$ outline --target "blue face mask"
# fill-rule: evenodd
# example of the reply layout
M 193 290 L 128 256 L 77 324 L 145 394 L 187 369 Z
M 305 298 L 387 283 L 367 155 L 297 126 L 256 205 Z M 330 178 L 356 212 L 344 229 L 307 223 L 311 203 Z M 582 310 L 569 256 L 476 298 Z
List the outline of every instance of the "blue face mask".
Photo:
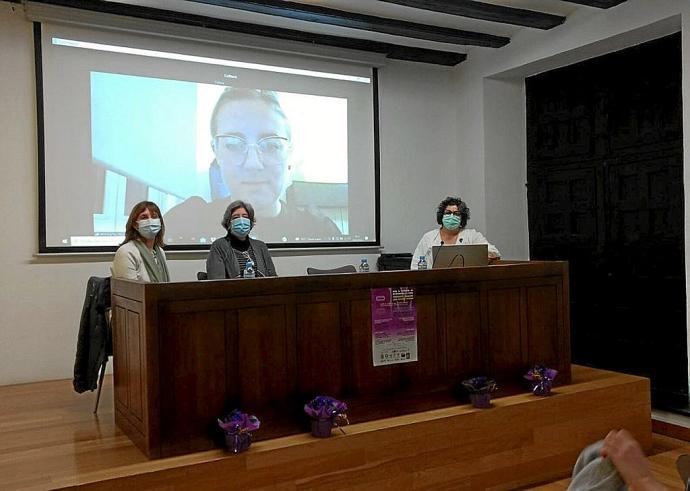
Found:
M 449 230 L 457 230 L 460 226 L 461 222 L 461 218 L 452 214 L 448 215 L 443 215 L 442 221 L 443 227 Z
M 231 220 L 230 225 L 231 226 L 230 231 L 238 237 L 243 238 L 247 236 L 251 228 L 251 222 L 249 218 L 243 217 L 238 217 Z
M 150 219 L 143 219 L 137 221 L 137 230 L 144 238 L 149 239 L 154 239 L 161 229 L 161 222 L 159 218 L 152 218 Z

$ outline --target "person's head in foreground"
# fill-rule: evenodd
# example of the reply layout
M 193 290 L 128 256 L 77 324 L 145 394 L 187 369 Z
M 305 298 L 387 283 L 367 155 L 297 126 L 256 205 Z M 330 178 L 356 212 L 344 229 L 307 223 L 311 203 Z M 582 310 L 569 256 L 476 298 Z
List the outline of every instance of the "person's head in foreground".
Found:
M 147 245 L 150 249 L 156 247 L 162 247 L 164 244 L 163 239 L 165 231 L 165 227 L 160 209 L 156 204 L 150 201 L 143 201 L 135 204 L 130 213 L 126 226 L 124 243 L 136 240 L 140 241 Z
M 467 222 L 470 216 L 470 211 L 465 202 L 458 197 L 447 197 L 437 206 L 437 223 L 450 232 L 458 232 L 466 227 Z
M 249 203 L 241 200 L 235 200 L 228 205 L 224 214 L 221 224 L 228 232 L 238 239 L 242 240 L 246 240 L 255 222 L 255 214 L 253 206 Z
M 280 212 L 281 206 L 279 199 L 286 188 L 288 165 L 291 148 L 291 129 L 276 93 L 268 90 L 235 88 L 227 88 L 220 96 L 214 108 L 211 118 L 212 147 L 220 170 L 222 193 L 235 199 L 251 200 L 260 216 L 275 216 Z

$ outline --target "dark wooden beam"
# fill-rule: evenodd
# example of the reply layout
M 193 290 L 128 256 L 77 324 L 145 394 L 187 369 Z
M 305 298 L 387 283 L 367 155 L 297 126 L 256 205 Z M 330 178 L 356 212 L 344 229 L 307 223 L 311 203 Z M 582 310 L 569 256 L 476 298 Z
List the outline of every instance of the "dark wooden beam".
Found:
M 416 23 L 394 19 L 373 16 L 338 10 L 307 4 L 278 0 L 187 0 L 191 2 L 217 6 L 292 19 L 405 37 L 459 45 L 467 45 L 498 48 L 509 43 L 509 38 L 501 36 Z
M 373 43 L 383 45 L 382 48 L 385 46 L 387 58 L 407 61 L 427 63 L 446 66 L 454 66 L 466 60 L 467 55 L 463 53 L 450 52 L 411 47 L 384 43 Z M 370 50 L 365 47 L 371 44 L 369 41 L 359 40 L 361 42 L 360 46 L 352 49 L 359 49 L 365 51 L 381 52 L 382 51 Z
M 111 14 L 211 29 L 223 31 L 236 32 L 273 38 L 385 54 L 387 58 L 448 66 L 455 66 L 466 59 L 467 54 L 405 46 L 340 36 L 324 35 L 288 29 L 246 23 L 161 9 L 96 0 L 33 0 L 37 3 L 49 4 Z
M 607 9 L 618 5 L 628 0 L 564 0 L 564 1 L 598 8 Z
M 550 29 L 559 25 L 565 21 L 565 17 L 536 11 L 491 4 L 470 0 L 456 0 L 452 2 L 445 0 L 379 0 L 384 2 L 424 10 L 428 10 L 451 15 L 521 26 L 542 29 Z

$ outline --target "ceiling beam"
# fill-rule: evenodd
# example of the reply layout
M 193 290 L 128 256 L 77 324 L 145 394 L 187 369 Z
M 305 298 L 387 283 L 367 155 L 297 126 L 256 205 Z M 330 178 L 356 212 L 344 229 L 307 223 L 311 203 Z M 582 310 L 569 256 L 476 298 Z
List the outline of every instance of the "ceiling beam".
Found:
M 439 12 L 445 14 L 513 25 L 542 29 L 550 29 L 559 25 L 565 21 L 565 17 L 536 11 L 491 4 L 470 0 L 456 0 L 452 2 L 445 0 L 379 0 L 383 2 L 424 10 Z
M 459 45 L 467 45 L 498 48 L 509 44 L 510 38 L 488 34 L 417 23 L 338 10 L 312 5 L 280 0 L 187 0 L 191 2 L 216 6 L 304 21 L 412 38 Z
M 32 0 L 33 2 L 81 9 L 83 10 L 131 17 L 224 31 L 235 32 L 286 40 L 385 54 L 387 58 L 448 66 L 454 66 L 464 61 L 468 56 L 462 53 L 419 48 L 341 36 L 325 35 L 290 29 L 259 25 L 173 11 L 114 2 L 94 0 Z
M 607 9 L 618 5 L 628 0 L 564 0 L 564 1 L 598 8 Z

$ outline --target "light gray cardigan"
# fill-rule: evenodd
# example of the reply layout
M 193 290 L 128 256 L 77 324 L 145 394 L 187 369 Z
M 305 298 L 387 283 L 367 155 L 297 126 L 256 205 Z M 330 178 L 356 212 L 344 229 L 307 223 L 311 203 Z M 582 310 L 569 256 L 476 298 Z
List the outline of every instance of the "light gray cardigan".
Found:
M 206 263 L 208 279 L 219 279 L 236 278 L 241 276 L 240 268 L 235 253 L 230 244 L 230 234 L 217 240 L 212 243 Z M 256 263 L 257 277 L 277 276 L 269 251 L 265 243 L 261 241 L 249 238 L 251 246 L 256 256 Z
M 133 241 L 129 241 L 118 248 L 111 266 L 111 275 L 115 278 L 121 278 L 148 282 L 152 281 L 144 265 L 142 256 Z M 166 259 L 164 251 L 160 248 L 161 255 L 161 259 L 164 263 Z

